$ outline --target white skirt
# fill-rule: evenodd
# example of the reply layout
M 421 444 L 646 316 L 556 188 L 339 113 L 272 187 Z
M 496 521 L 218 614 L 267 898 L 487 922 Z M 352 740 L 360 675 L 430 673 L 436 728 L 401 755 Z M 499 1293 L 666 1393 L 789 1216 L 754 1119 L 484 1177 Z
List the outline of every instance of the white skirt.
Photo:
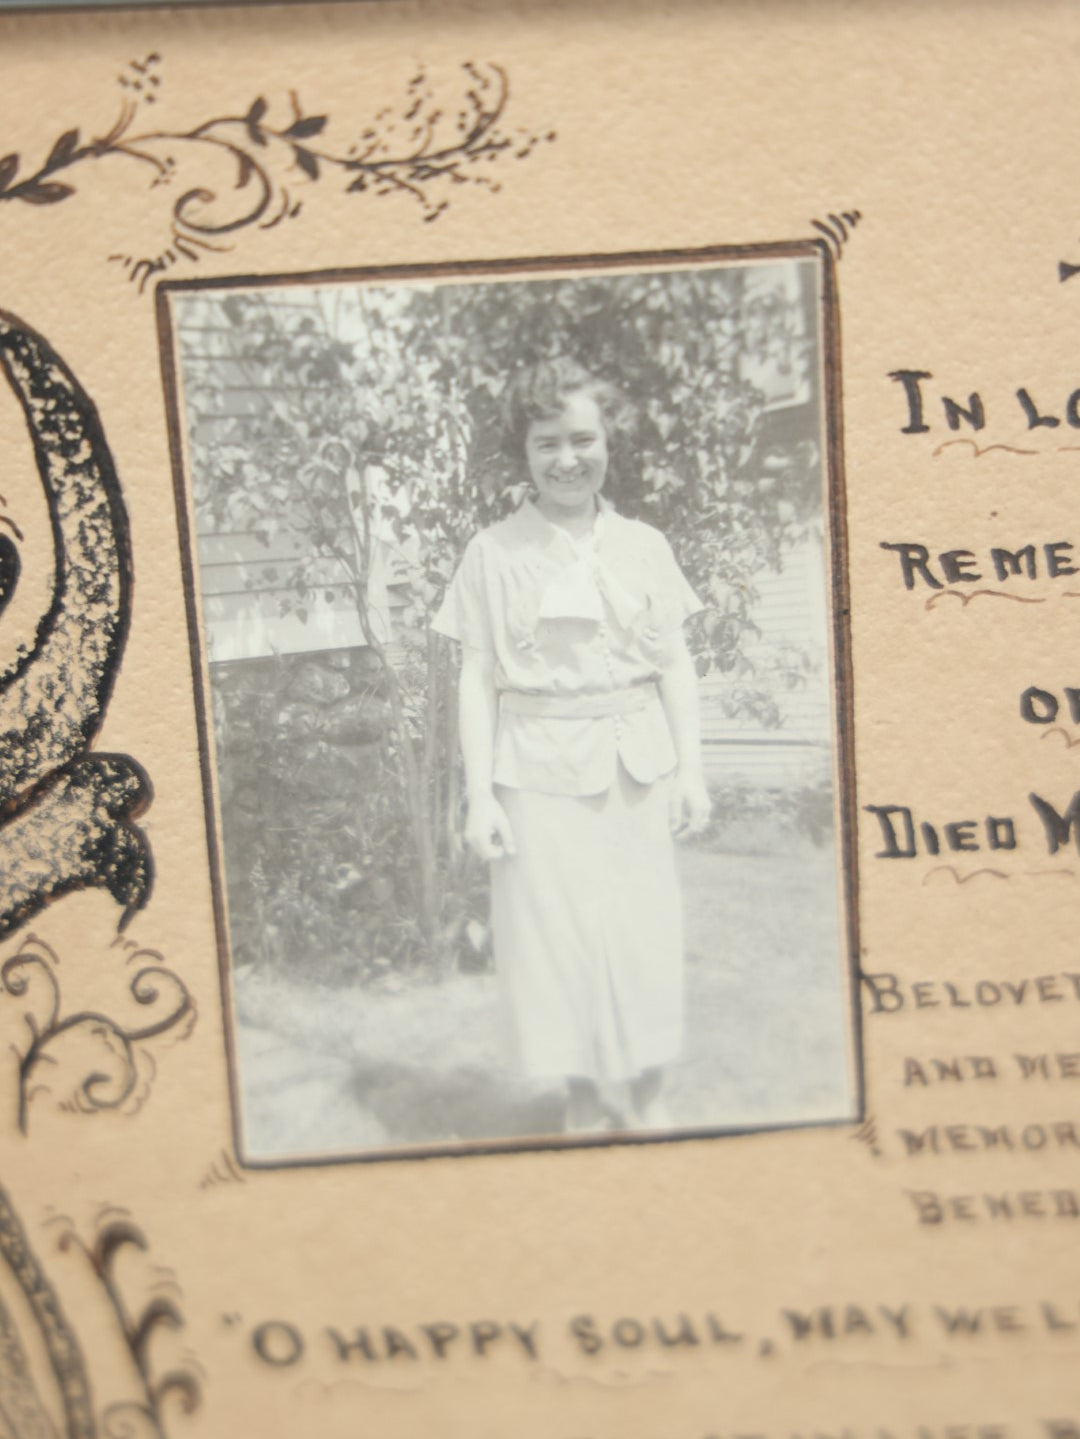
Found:
M 497 792 L 513 830 L 517 854 L 492 863 L 492 920 L 496 969 L 513 1059 L 528 1077 L 580 1076 L 600 1081 L 623 1081 L 678 1057 L 683 1033 L 683 961 L 681 908 L 669 822 L 669 780 L 640 785 L 619 766 L 616 782 L 603 795 L 576 797 L 501 788 Z

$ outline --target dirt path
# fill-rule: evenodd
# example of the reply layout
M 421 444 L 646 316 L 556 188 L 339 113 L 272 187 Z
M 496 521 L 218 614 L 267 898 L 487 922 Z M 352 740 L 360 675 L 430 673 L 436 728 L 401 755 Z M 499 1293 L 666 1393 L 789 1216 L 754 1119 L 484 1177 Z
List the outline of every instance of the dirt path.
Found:
M 502 1061 L 494 978 L 457 975 L 439 985 L 403 985 L 397 992 L 334 989 L 251 974 L 237 978 L 238 1051 L 248 1152 L 257 1155 L 309 1153 L 559 1132 L 562 1095 L 517 1080 Z M 789 857 L 726 856 L 690 850 L 681 853 L 686 917 L 688 1026 L 684 1057 L 668 1075 L 667 1096 L 673 1123 L 678 1128 L 740 1128 L 844 1117 L 850 1111 L 844 1054 L 847 1013 L 841 990 L 835 917 L 822 897 L 831 895 L 829 852 L 807 849 Z

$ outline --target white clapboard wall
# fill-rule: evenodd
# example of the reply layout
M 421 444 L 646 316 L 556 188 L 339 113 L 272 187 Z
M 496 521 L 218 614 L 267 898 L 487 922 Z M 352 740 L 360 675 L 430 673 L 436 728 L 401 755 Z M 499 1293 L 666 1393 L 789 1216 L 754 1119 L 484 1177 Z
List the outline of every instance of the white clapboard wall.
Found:
M 760 634 L 744 648 L 744 664 L 733 674 L 712 674 L 701 681 L 705 759 L 708 777 L 714 783 L 786 788 L 819 783 L 829 777 L 831 730 L 827 613 L 821 540 L 813 535 L 785 552 L 780 572 L 764 572 L 755 577 L 752 617 Z M 271 656 L 355 648 L 365 644 L 355 602 L 353 571 L 340 560 L 316 556 L 302 531 L 277 531 L 266 544 L 243 523 L 196 535 L 204 634 L 211 664 Z M 214 394 L 210 404 L 188 408 L 192 431 L 242 443 L 246 426 L 268 401 L 265 387 L 237 350 L 238 335 L 216 296 L 197 296 L 180 309 L 178 327 L 184 385 L 190 399 L 198 389 Z M 397 652 L 402 612 L 409 598 L 409 558 L 399 553 L 388 535 L 376 544 L 368 595 L 369 618 L 392 660 Z M 322 322 L 321 296 L 285 293 L 275 298 L 275 307 L 295 323 Z M 768 695 L 779 723 L 766 725 L 747 711 L 746 694 Z M 309 594 L 298 604 L 290 578 L 298 561 L 308 560 Z M 776 667 L 781 655 L 796 656 L 803 667 L 798 683 L 791 684 L 792 664 Z M 354 537 L 343 531 L 338 547 L 342 555 L 351 553 Z
M 702 724 L 707 775 L 711 782 L 783 787 L 822 783 L 829 777 L 831 765 L 831 686 L 824 565 L 820 537 L 812 536 L 785 551 L 781 572 L 761 572 L 753 583 L 758 597 L 751 614 L 760 634 L 744 648 L 748 672 L 709 675 L 702 682 Z M 746 711 L 749 696 L 763 693 L 772 701 L 779 724 L 766 726 Z
M 788 551 L 782 572 L 761 574 L 754 584 L 760 598 L 751 613 L 760 634 L 745 650 L 748 667 L 733 675 L 713 674 L 700 681 L 704 751 L 708 778 L 715 783 L 787 788 L 819 783 L 828 777 L 831 732 L 829 671 L 819 544 L 812 540 Z M 230 534 L 201 537 L 199 545 L 203 614 L 211 663 L 363 646 L 365 642 L 357 616 L 352 584 L 336 560 L 319 559 L 313 571 L 313 596 L 299 614 L 294 605 L 282 613 L 280 573 L 303 552 L 303 536 L 277 536 L 269 550 L 248 536 Z M 401 627 L 398 617 L 408 598 L 408 573 L 388 549 L 368 608 L 392 657 Z M 764 725 L 748 707 L 765 695 L 778 723 Z M 779 657 L 787 659 L 778 674 L 776 666 Z

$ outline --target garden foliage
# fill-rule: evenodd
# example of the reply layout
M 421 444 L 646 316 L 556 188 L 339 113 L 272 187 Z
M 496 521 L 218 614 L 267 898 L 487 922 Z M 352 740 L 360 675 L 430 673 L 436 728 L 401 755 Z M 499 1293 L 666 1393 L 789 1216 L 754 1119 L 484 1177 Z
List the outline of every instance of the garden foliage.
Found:
M 245 531 L 269 546 L 284 532 L 305 537 L 297 555 L 275 575 L 279 608 L 317 630 L 321 606 L 332 601 L 327 565 L 346 578 L 366 644 L 363 656 L 277 656 L 220 667 L 214 682 L 221 788 L 248 795 L 245 843 L 227 843 L 235 922 L 249 930 L 254 954 L 266 932 L 278 935 L 281 960 L 351 977 L 482 962 L 486 946 L 484 876 L 461 848 L 453 647 L 427 628 L 470 535 L 521 502 L 528 489 L 521 458 L 505 451 L 501 406 L 506 383 L 522 363 L 564 353 L 617 386 L 628 400 L 625 419 L 610 438 L 609 494 L 621 511 L 662 528 L 705 608 L 689 635 L 699 675 L 718 670 L 740 681 L 731 691 L 761 725 L 779 720 L 747 657 L 757 574 L 781 567 L 786 546 L 821 523 L 814 266 L 605 274 L 494 283 L 334 287 L 292 304 L 289 291 L 238 292 L 197 302 L 217 337 L 186 387 L 197 531 Z M 394 628 L 371 601 L 372 566 L 389 551 L 395 556 Z M 765 371 L 789 379 L 794 396 L 781 425 L 754 379 Z M 290 816 L 272 839 L 265 812 L 268 790 Z M 801 657 L 790 652 L 776 660 L 799 683 Z M 318 704 L 338 704 L 336 722 Z M 333 698 L 312 702 L 321 685 Z

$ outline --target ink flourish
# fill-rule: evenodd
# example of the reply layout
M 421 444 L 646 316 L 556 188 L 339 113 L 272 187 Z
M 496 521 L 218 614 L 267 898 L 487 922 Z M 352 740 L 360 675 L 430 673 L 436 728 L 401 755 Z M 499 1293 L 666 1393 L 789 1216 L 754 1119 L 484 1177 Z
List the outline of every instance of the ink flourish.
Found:
M 171 1031 L 176 1040 L 187 1038 L 196 1018 L 195 1004 L 186 986 L 155 951 L 135 948 L 125 963 L 136 968 L 127 985 L 129 999 L 145 1012 L 140 1023 L 123 1021 L 90 1009 L 64 1014 L 59 973 L 61 960 L 53 948 L 31 933 L 0 967 L 0 998 L 24 1001 L 22 1017 L 26 1040 L 14 1046 L 17 1057 L 17 1121 L 20 1132 L 27 1133 L 30 1104 L 40 1091 L 50 1092 L 63 1074 L 61 1060 L 65 1045 L 76 1060 L 77 1078 L 71 1096 L 61 1102 L 63 1107 L 85 1113 L 109 1110 L 135 1111 L 142 1105 L 157 1070 L 148 1042 Z
M 17 202 L 38 206 L 60 203 L 77 193 L 72 180 L 76 168 L 109 158 L 123 158 L 148 168 L 151 188 L 175 184 L 184 160 L 225 161 L 232 183 L 227 192 L 218 180 L 186 187 L 171 206 L 167 243 L 157 256 L 110 255 L 142 292 L 153 277 L 184 261 L 196 262 L 202 253 L 229 251 L 234 235 L 252 227 L 268 229 L 300 213 L 303 201 L 295 192 L 331 176 L 344 182 L 345 192 L 379 198 L 397 194 L 416 202 L 426 223 L 444 214 L 456 187 L 474 185 L 496 193 L 502 186 L 487 170 L 500 159 L 525 160 L 539 144 L 554 141 L 555 133 L 505 128 L 511 88 L 507 74 L 498 64 L 465 62 L 457 86 L 435 88 L 423 66 L 409 79 L 400 105 L 381 108 L 355 141 L 333 146 L 326 141 L 330 115 L 305 111 L 295 91 L 289 91 L 289 113 L 274 120 L 269 99 L 258 95 L 245 110 L 215 116 L 189 128 L 137 128 L 135 119 L 161 96 L 160 54 L 131 61 L 118 79 L 123 95 L 119 112 L 109 130 L 85 138 L 78 126 L 61 132 L 36 170 L 21 175 L 22 157 L 14 151 L 0 157 L 0 203 Z

